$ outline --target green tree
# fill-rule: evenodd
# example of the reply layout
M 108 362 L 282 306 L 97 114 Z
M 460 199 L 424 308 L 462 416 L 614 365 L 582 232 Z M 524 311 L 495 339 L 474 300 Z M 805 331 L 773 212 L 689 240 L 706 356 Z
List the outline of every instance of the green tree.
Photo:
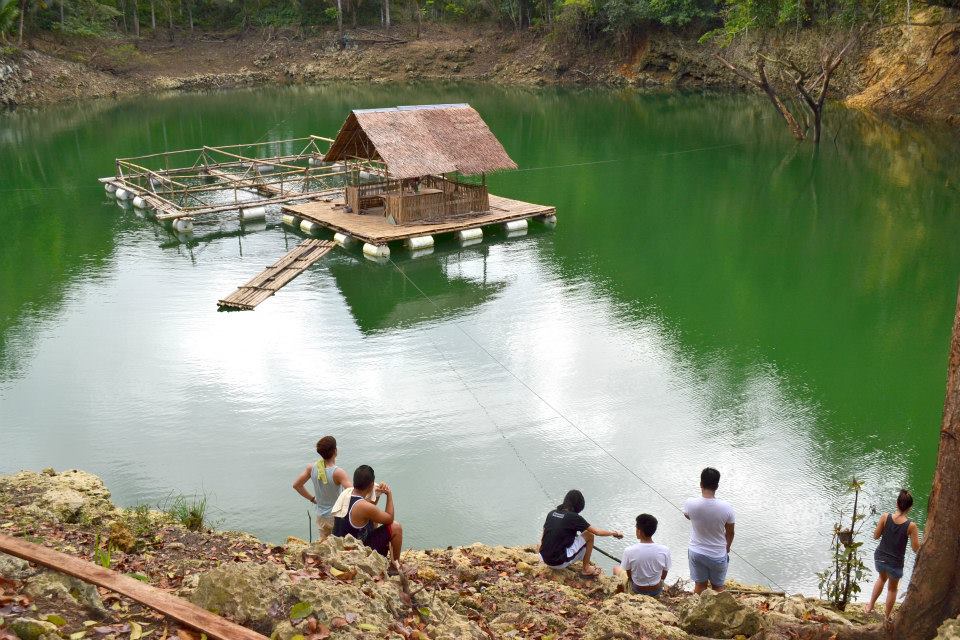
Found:
M 6 36 L 13 28 L 16 23 L 19 12 L 16 0 L 0 0 L 0 41 L 7 43 Z

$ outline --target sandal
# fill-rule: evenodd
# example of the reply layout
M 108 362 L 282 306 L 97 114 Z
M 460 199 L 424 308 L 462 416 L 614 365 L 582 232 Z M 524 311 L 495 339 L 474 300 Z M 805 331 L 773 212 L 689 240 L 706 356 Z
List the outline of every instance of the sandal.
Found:
M 582 570 L 580 574 L 581 578 L 587 578 L 592 579 L 602 575 L 602 570 L 598 567 L 592 564 L 589 569 Z

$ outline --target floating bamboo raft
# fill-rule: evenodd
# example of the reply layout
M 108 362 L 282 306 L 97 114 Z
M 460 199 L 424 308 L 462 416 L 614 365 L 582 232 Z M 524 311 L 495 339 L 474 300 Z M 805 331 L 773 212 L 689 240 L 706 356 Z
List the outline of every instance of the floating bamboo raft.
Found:
M 295 278 L 315 262 L 332 250 L 335 245 L 331 240 L 306 239 L 279 260 L 225 298 L 218 301 L 218 307 L 222 310 L 251 310 L 268 298 L 274 295 L 277 291 Z
M 183 624 L 199 631 L 212 640 L 267 640 L 265 636 L 229 621 L 167 592 L 137 580 L 72 556 L 20 539 L 0 534 L 0 551 L 110 590 L 155 610 Z
M 382 215 L 358 215 L 346 212 L 341 202 L 312 201 L 297 205 L 283 205 L 282 210 L 286 213 L 316 223 L 333 231 L 345 234 L 367 243 L 378 245 L 424 235 L 452 233 L 457 231 L 530 218 L 545 218 L 556 214 L 555 207 L 525 202 L 489 194 L 489 211 L 442 222 L 399 225 L 390 224 Z

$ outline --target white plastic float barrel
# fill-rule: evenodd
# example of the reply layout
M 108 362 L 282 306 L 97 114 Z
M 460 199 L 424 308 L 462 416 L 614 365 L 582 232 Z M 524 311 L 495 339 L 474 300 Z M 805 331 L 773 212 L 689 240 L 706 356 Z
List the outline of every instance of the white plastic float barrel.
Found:
M 385 244 L 381 245 L 374 245 L 366 242 L 363 247 L 363 251 L 364 255 L 375 259 L 380 258 L 388 258 L 390 255 L 390 251 L 389 246 Z
M 108 182 L 104 183 L 104 187 L 107 194 L 111 195 L 115 195 L 117 189 L 117 185 L 113 183 Z
M 117 188 L 115 193 L 117 198 L 120 200 L 129 200 L 132 195 L 129 191 L 121 187 Z
M 417 236 L 405 239 L 405 244 L 408 249 L 412 251 L 416 251 L 431 248 L 434 246 L 434 238 L 430 235 L 425 235 L 423 236 Z
M 464 229 L 460 231 L 457 231 L 457 239 L 461 242 L 469 242 L 471 243 L 483 241 L 483 229 L 477 227 L 474 229 Z
M 301 231 L 307 234 L 319 233 L 322 228 L 318 223 L 313 222 L 309 220 L 302 220 L 300 223 L 300 227 Z
M 240 208 L 240 219 L 244 221 L 261 220 L 266 218 L 266 207 L 251 207 L 249 208 Z
M 354 240 L 352 236 L 338 232 L 334 234 L 334 238 L 333 239 L 335 243 L 345 248 L 353 244 Z
M 509 233 L 523 231 L 525 232 L 528 228 L 528 221 L 525 219 L 521 219 L 519 220 L 515 220 L 504 223 L 504 229 Z
M 360 179 L 372 179 L 380 177 L 379 175 L 363 170 L 359 171 Z
M 275 170 L 276 167 L 274 165 L 266 163 L 258 163 L 255 168 L 257 172 L 262 174 L 265 173 L 269 173 Z
M 281 217 L 282 223 L 291 226 L 299 226 L 299 219 L 295 216 L 291 214 L 287 213 L 283 213 Z
M 547 226 L 552 227 L 556 226 L 557 222 L 557 216 L 554 214 L 551 214 L 538 217 L 538 220 Z
M 133 198 L 133 206 L 139 209 L 145 209 L 149 207 L 148 203 L 140 196 L 138 195 Z
M 192 220 L 183 218 L 178 218 L 173 220 L 172 227 L 176 232 L 181 233 L 190 233 L 193 229 L 193 224 Z

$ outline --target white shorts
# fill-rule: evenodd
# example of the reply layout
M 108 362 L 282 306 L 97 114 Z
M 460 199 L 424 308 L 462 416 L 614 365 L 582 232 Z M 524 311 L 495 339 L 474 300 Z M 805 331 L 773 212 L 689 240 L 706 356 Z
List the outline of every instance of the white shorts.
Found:
M 559 565 L 546 565 L 552 569 L 559 570 L 567 568 L 572 564 L 582 559 L 585 554 L 586 548 L 586 541 L 582 535 L 578 533 L 574 540 L 566 550 L 567 560 Z

